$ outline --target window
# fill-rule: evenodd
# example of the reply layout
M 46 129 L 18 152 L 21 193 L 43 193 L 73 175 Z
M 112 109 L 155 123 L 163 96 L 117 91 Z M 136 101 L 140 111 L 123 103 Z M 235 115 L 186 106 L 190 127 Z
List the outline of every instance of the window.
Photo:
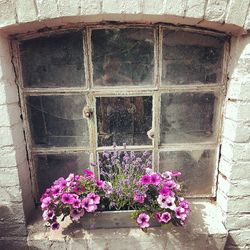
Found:
M 156 170 L 163 171 L 170 169 L 178 169 L 182 171 L 189 196 L 195 197 L 213 197 L 215 193 L 219 142 L 221 108 L 225 89 L 225 63 L 227 51 L 227 38 L 223 35 L 208 31 L 157 25 L 148 26 L 132 25 L 97 25 L 74 28 L 66 31 L 61 30 L 28 36 L 19 36 L 14 44 L 19 54 L 17 65 L 23 114 L 25 126 L 25 131 L 35 193 L 37 197 L 58 177 L 67 175 L 71 172 L 80 172 L 84 168 L 88 168 L 90 162 L 97 161 L 104 150 L 109 149 L 114 141 L 118 145 L 127 144 L 127 150 L 142 151 L 147 150 L 152 153 L 153 165 Z M 98 175 L 99 170 L 94 168 Z

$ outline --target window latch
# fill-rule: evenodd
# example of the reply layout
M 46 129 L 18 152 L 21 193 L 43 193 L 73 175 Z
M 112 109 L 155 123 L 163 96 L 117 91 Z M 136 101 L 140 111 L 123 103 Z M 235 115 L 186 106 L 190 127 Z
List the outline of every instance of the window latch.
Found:
M 93 114 L 93 111 L 91 107 L 87 106 L 86 105 L 83 109 L 83 117 L 88 119 L 92 118 Z
M 147 135 L 149 139 L 153 140 L 154 138 L 154 131 L 152 127 L 148 132 L 147 130 Z

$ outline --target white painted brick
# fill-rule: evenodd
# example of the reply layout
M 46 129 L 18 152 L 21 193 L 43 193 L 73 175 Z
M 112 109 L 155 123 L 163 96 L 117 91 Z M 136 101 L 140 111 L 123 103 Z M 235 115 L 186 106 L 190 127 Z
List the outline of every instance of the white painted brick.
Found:
M 17 167 L 14 167 L 10 168 L 0 168 L 0 179 L 1 187 L 14 186 L 19 185 L 18 171 Z
M 199 18 L 203 18 L 205 13 L 205 8 L 206 0 L 188 0 L 187 3 L 186 12 L 185 17 Z
M 20 122 L 20 109 L 18 105 L 16 104 L 10 104 L 8 105 L 0 105 L 0 127 L 3 126 L 11 126 Z
M 0 27 L 3 27 L 17 23 L 16 22 L 16 16 L 15 9 L 15 5 L 13 0 L 0 0 Z
M 164 13 L 164 2 L 166 1 L 162 0 L 156 1 L 148 0 L 144 0 L 143 3 L 143 13 L 146 14 L 159 15 L 163 13 Z
M 3 84 L 1 85 L 0 86 L 0 105 L 4 104 L 17 103 L 19 101 L 17 89 L 16 85 L 12 84 L 13 85 L 7 84 Z
M 231 79 L 229 83 L 228 88 L 227 98 L 237 99 L 238 100 L 249 101 L 250 99 L 250 75 L 246 75 L 244 78 L 244 75 L 240 74 L 239 73 L 237 77 L 235 76 Z
M 237 245 L 235 246 L 239 247 L 245 247 L 242 249 L 250 249 L 245 245 L 250 245 L 250 231 L 249 229 L 245 230 L 244 229 L 242 230 L 230 231 L 229 234 L 227 242 L 227 244 Z
M 15 186 L 9 187 L 1 187 L 0 185 L 0 203 L 2 204 L 4 202 L 20 202 L 22 201 L 21 190 L 19 185 Z
M 244 161 L 249 160 L 250 162 L 250 143 L 233 143 L 225 139 L 223 139 L 223 141 L 221 149 L 221 154 L 228 160 L 232 159 L 235 161 L 242 160 Z
M 184 0 L 168 0 L 166 1 L 165 2 L 165 14 L 169 15 L 184 16 L 186 1 Z
M 244 25 L 245 19 L 248 12 L 247 12 L 248 10 L 249 0 L 240 0 L 242 1 L 235 0 L 231 0 L 227 9 L 227 13 L 225 21 L 227 22 L 225 23 L 234 24 L 243 27 Z
M 14 147 L 3 147 L 1 148 L 0 149 L 0 168 L 11 167 L 15 166 L 17 165 L 16 156 L 16 152 Z
M 81 14 L 84 15 L 91 15 L 100 14 L 101 12 L 101 1 L 99 0 L 81 0 Z M 108 3 L 105 4 L 108 5 Z
M 113 13 L 118 14 L 123 12 L 123 6 L 121 1 L 119 0 L 103 0 L 102 7 L 102 12 L 105 13 Z
M 205 19 L 209 21 L 222 22 L 224 21 L 225 17 L 226 9 L 228 0 L 208 0 L 207 7 L 205 11 Z
M 37 7 L 38 11 L 38 18 L 41 19 L 48 19 L 58 17 L 59 15 L 58 7 L 57 2 L 56 0 L 36 0 Z
M 225 109 L 225 117 L 231 119 L 235 121 L 250 121 L 250 103 L 241 102 L 237 101 L 227 101 Z
M 245 22 L 244 27 L 246 30 L 250 30 L 250 7 L 249 5 L 248 12 Z
M 226 228 L 230 228 L 231 230 L 242 229 L 250 229 L 250 214 L 237 215 L 233 214 L 227 214 L 226 219 L 227 220 L 223 223 L 225 224 Z
M 232 120 L 228 119 L 226 119 L 224 120 L 223 129 L 223 136 L 233 142 L 246 142 L 250 141 L 250 124 L 245 124 L 242 122 L 236 122 Z
M 131 1 L 123 0 L 123 12 L 126 14 L 136 14 L 141 13 L 141 7 L 140 2 L 139 0 L 135 0 Z
M 73 0 L 58 0 L 58 5 L 60 16 L 75 16 L 79 15 L 80 10 L 80 6 L 79 1 Z
M 15 0 L 16 8 L 17 18 L 19 23 L 26 22 L 31 22 L 36 20 L 37 18 L 36 8 L 35 5 L 34 0 Z
M 6 57 L 0 56 L 0 85 L 4 83 L 4 84 L 9 83 L 14 83 L 15 80 L 14 73 L 11 62 L 9 55 Z M 0 42 L 1 44 L 1 39 Z
M 238 180 L 239 181 L 245 179 L 250 179 L 250 162 L 240 162 L 238 161 L 234 162 L 230 162 L 221 157 L 221 159 L 219 165 L 219 171 L 229 179 L 234 181 Z

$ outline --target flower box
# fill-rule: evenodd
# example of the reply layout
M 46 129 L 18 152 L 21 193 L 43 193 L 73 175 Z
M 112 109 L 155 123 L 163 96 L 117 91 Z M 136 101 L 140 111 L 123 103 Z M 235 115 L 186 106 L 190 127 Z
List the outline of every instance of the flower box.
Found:
M 88 230 L 91 229 L 100 229 L 121 228 L 138 228 L 138 223 L 137 225 L 136 221 L 131 218 L 131 214 L 134 210 L 129 210 L 125 211 L 109 211 L 97 212 L 93 213 L 93 214 L 89 213 L 81 217 L 79 221 L 83 228 Z M 161 226 L 161 224 L 155 220 L 150 219 L 150 226 L 153 227 L 157 227 Z

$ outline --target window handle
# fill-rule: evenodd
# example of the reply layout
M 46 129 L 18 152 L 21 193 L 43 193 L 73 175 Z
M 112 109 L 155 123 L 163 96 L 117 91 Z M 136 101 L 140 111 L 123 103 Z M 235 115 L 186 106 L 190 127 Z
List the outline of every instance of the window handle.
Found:
M 83 111 L 82 110 L 83 117 L 88 119 L 92 118 L 93 114 L 93 112 L 92 108 L 88 106 L 84 106 Z
M 149 139 L 153 140 L 154 138 L 154 131 L 152 127 L 148 132 L 147 130 L 147 135 Z

